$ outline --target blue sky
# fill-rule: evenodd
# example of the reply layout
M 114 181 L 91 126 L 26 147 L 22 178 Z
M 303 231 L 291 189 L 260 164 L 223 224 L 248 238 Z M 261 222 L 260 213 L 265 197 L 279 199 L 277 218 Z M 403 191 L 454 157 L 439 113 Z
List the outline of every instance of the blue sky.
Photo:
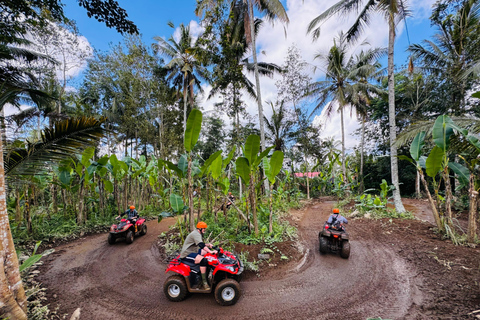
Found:
M 265 61 L 283 64 L 288 47 L 294 44 L 300 49 L 304 60 L 313 65 L 318 63 L 312 59 L 316 53 L 328 50 L 340 30 L 347 30 L 354 20 L 354 16 L 343 18 L 334 17 L 323 24 L 320 39 L 313 44 L 310 36 L 306 36 L 306 25 L 314 18 L 339 0 L 287 0 L 283 2 L 291 21 L 286 28 L 288 37 L 285 37 L 283 26 L 277 22 L 274 27 L 266 23 L 260 32 L 257 42 L 257 52 L 263 52 L 259 56 L 259 61 Z M 129 17 L 138 27 L 145 43 L 149 45 L 154 42 L 153 37 L 160 36 L 168 39 L 175 31 L 166 24 L 171 20 L 177 27 L 180 23 L 191 24 L 191 29 L 199 31 L 198 20 L 194 13 L 196 0 L 177 0 L 173 1 L 143 0 L 118 0 L 119 4 L 127 11 Z M 397 66 L 405 65 L 408 59 L 407 47 L 409 43 L 418 43 L 430 37 L 434 32 L 430 25 L 429 17 L 431 13 L 431 6 L 436 0 L 408 0 L 412 14 L 407 20 L 409 40 L 404 25 L 398 26 L 395 53 L 395 62 Z M 85 9 L 79 7 L 76 0 L 64 0 L 66 16 L 76 21 L 79 31 L 95 49 L 102 51 L 108 51 L 111 43 L 116 44 L 122 41 L 122 35 L 91 18 L 87 16 Z M 388 41 L 388 29 L 382 15 L 372 19 L 370 26 L 364 33 L 364 37 L 372 46 L 385 47 Z M 334 136 L 339 139 L 338 120 L 334 116 L 327 121 L 320 113 L 315 120 L 319 123 L 323 123 L 323 137 Z M 275 79 L 261 79 L 262 97 L 264 101 L 274 101 L 276 97 Z M 258 115 L 255 101 L 247 101 L 247 110 L 254 116 Z M 358 127 L 355 117 L 346 121 L 346 128 L 350 128 L 350 133 Z M 214 103 L 220 101 L 213 99 L 203 103 L 203 110 L 211 110 Z M 320 79 L 323 74 L 309 70 L 312 79 Z M 347 147 L 353 147 L 356 143 L 356 137 L 352 137 L 347 140 Z M 209 86 L 205 84 L 204 89 L 208 95 Z M 386 66 L 386 58 L 382 63 Z M 269 110 L 265 110 L 268 117 Z

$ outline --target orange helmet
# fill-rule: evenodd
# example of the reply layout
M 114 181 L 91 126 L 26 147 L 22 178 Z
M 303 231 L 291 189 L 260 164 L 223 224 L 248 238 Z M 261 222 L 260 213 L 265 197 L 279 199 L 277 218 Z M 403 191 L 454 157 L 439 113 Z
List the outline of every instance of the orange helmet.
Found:
M 131 211 L 132 210 L 135 209 L 135 206 L 131 205 L 133 206 L 130 206 Z
M 230 195 L 233 193 L 229 192 L 229 196 Z
M 207 224 L 205 222 L 201 221 L 199 223 L 198 221 L 196 228 L 199 229 L 205 229 L 207 228 Z
M 338 208 L 334 208 L 333 211 L 333 213 L 339 214 L 339 209 Z

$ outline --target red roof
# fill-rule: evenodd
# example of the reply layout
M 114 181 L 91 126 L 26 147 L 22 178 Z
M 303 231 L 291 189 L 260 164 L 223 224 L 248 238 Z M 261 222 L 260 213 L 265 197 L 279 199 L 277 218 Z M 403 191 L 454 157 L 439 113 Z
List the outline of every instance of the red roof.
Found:
M 309 179 L 310 178 L 318 177 L 320 173 L 321 172 L 309 172 L 307 173 L 294 173 L 296 177 L 299 177 L 300 178 L 308 175 Z

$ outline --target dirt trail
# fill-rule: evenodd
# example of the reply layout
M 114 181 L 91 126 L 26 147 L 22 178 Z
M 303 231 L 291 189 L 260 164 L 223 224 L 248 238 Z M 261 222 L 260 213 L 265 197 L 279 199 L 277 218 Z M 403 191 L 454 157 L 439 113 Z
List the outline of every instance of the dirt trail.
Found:
M 295 213 L 300 218 L 299 231 L 307 254 L 302 263 L 291 263 L 287 269 L 278 270 L 285 275 L 274 280 L 246 281 L 241 282 L 242 296 L 236 305 L 229 307 L 219 307 L 212 295 L 196 294 L 179 303 L 174 303 L 167 300 L 163 293 L 163 283 L 166 279 L 165 268 L 153 244 L 160 233 L 167 230 L 173 219 L 164 219 L 159 225 L 154 221 L 149 222 L 147 235 L 136 239 L 130 246 L 121 241 L 112 246 L 106 243 L 107 234 L 92 236 L 58 247 L 55 253 L 47 257 L 39 279 L 48 289 L 49 302 L 53 308 L 59 306 L 59 314 L 66 313 L 70 314 L 80 306 L 82 313 L 81 319 L 129 319 L 133 317 L 142 319 L 224 319 L 227 313 L 238 319 L 364 319 L 375 316 L 380 316 L 385 319 L 416 319 L 416 309 L 423 297 L 417 287 L 421 280 L 409 264 L 388 245 L 372 241 L 365 237 L 369 231 L 357 228 L 355 220 L 350 223 L 348 230 L 351 235 L 351 255 L 348 261 L 332 254 L 320 255 L 318 251 L 318 232 L 331 211 L 334 201 L 316 201 L 304 209 Z

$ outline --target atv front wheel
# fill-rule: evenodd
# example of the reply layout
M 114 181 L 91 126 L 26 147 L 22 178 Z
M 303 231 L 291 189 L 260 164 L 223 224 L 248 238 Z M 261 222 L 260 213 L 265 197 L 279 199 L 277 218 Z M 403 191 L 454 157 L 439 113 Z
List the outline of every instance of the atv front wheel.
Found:
M 328 242 L 326 238 L 322 236 L 320 236 L 319 239 L 319 252 L 322 254 L 324 254 L 328 252 Z
M 129 244 L 133 243 L 134 237 L 134 235 L 132 231 L 130 230 L 129 230 L 126 235 L 126 243 Z
M 145 235 L 147 232 L 147 226 L 144 224 L 142 227 L 141 232 L 140 230 L 140 235 Z
M 110 233 L 108 236 L 108 242 L 111 246 L 112 245 L 116 242 L 116 239 L 114 235 Z
M 181 301 L 186 297 L 187 293 L 187 289 L 185 281 L 183 277 L 176 275 L 174 275 L 169 277 L 166 281 L 164 285 L 164 293 L 169 300 L 175 302 L 177 302 Z
M 345 259 L 348 259 L 350 254 L 350 245 L 348 241 L 343 241 L 342 248 L 340 254 L 341 257 Z
M 214 295 L 217 302 L 218 303 L 223 306 L 227 306 L 234 305 L 238 300 L 240 296 L 241 292 L 239 283 L 233 279 L 225 279 L 220 281 L 218 285 L 216 286 Z

